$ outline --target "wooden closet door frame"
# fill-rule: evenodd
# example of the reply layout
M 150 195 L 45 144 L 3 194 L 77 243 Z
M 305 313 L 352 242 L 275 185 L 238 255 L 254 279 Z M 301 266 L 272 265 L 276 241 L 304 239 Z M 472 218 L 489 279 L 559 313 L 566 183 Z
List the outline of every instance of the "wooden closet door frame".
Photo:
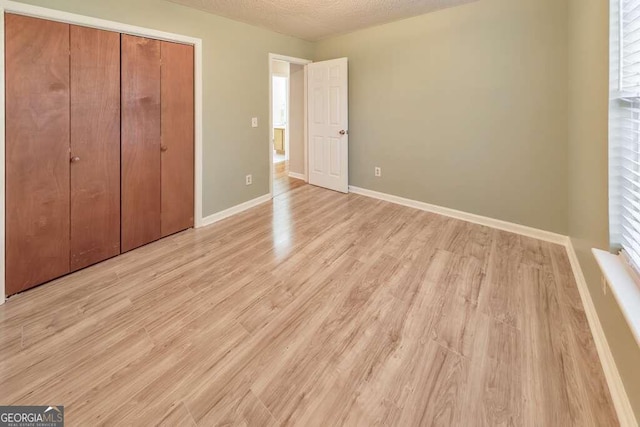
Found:
M 4 14 L 9 13 L 23 15 L 77 25 L 166 41 L 194 45 L 194 129 L 195 133 L 194 138 L 194 227 L 198 228 L 205 225 L 202 212 L 202 183 L 203 179 L 202 160 L 203 151 L 202 134 L 203 85 L 202 80 L 202 39 L 178 34 L 149 29 L 142 27 L 65 12 L 61 11 L 17 2 L 9 0 L 0 0 L 0 45 L 4 46 L 5 41 Z M 0 305 L 6 301 L 5 273 L 5 223 L 6 219 L 5 190 L 5 79 L 5 59 L 3 53 L 0 57 L 0 173 L 0 230 L 0 286 L 2 293 L 0 300 Z

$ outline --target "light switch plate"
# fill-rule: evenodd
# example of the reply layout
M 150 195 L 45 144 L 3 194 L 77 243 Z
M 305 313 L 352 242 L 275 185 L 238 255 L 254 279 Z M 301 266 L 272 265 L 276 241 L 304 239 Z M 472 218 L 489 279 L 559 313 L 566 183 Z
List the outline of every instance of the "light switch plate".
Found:
M 258 126 L 258 119 L 257 117 L 253 117 L 251 123 L 253 128 L 257 128 Z

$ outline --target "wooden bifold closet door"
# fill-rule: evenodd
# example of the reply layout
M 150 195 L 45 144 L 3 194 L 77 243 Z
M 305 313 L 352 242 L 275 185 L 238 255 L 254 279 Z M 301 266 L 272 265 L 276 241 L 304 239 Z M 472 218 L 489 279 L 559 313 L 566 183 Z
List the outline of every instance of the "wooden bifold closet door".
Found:
M 6 209 L 6 294 L 13 294 L 118 254 L 120 250 L 120 101 L 119 88 L 120 34 L 10 14 L 5 14 L 6 50 Z
M 161 160 L 161 233 L 163 237 L 193 227 L 194 223 L 194 59 L 193 46 L 167 42 L 161 42 L 162 65 L 161 70 L 161 103 L 162 107 L 161 124 L 162 155 Z
M 70 248 L 69 237 L 69 188 L 70 182 L 69 167 L 69 104 L 70 100 L 69 79 L 69 25 L 17 15 L 5 14 L 6 160 L 6 233 L 6 292 L 10 295 L 65 274 L 69 271 Z
M 193 226 L 194 198 L 194 106 L 193 47 L 185 45 L 126 35 L 122 35 L 122 248 L 124 252 Z
M 71 26 L 70 42 L 71 60 L 71 207 L 70 217 L 71 229 L 70 239 L 71 243 L 71 272 L 119 254 L 120 248 L 120 34 L 83 27 Z
M 121 90 L 122 112 L 121 157 L 121 225 L 121 247 L 123 253 L 161 238 L 161 122 L 160 41 L 122 34 L 121 39 Z

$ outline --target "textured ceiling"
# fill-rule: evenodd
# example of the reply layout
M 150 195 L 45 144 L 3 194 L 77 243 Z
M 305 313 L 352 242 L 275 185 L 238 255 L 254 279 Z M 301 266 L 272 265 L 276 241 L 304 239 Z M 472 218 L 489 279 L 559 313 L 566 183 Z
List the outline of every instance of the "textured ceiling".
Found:
M 285 34 L 312 41 L 410 17 L 469 2 L 475 0 L 168 0 L 181 4 Z

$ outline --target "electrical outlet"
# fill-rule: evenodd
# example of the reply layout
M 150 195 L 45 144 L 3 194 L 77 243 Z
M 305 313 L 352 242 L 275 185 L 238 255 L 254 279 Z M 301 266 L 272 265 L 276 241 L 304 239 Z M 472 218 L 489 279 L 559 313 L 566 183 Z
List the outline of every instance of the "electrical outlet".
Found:
M 375 168 L 374 166 L 374 173 L 375 177 L 381 177 L 382 175 L 381 168 L 376 166 Z
M 246 175 L 245 180 L 246 185 L 249 186 L 247 185 L 252 185 L 252 175 L 250 174 L 248 175 Z
M 253 117 L 251 123 L 253 128 L 257 128 L 258 126 L 258 119 L 257 117 Z

